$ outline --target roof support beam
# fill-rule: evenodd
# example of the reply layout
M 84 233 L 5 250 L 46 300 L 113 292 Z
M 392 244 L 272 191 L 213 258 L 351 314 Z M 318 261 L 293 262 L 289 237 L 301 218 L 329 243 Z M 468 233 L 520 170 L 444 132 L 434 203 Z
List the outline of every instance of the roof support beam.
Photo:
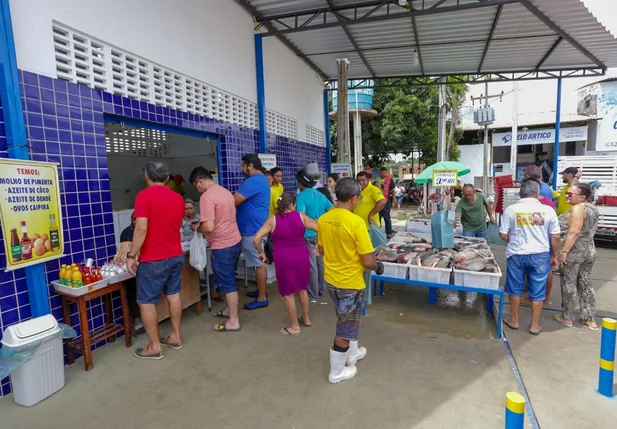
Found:
M 416 21 L 415 16 L 411 16 L 413 30 L 415 43 L 415 47 L 417 51 L 421 73 L 423 76 L 424 74 L 424 69 L 423 62 L 418 34 Z
M 549 50 L 544 56 L 538 64 L 535 69 L 537 71 L 540 69 L 545 62 L 560 44 L 562 42 L 563 38 L 560 36 L 557 40 L 552 46 Z
M 361 4 L 363 8 L 375 6 L 371 11 L 362 14 L 358 13 L 358 5 L 344 6 L 333 8 L 325 8 L 291 14 L 277 15 L 257 19 L 256 28 L 276 22 L 286 27 L 290 26 L 281 22 L 282 20 L 292 18 L 301 24 L 282 29 L 269 29 L 268 33 L 263 34 L 264 37 L 273 36 L 278 36 L 306 31 L 340 27 L 344 24 L 338 20 L 334 21 L 331 16 L 345 16 L 345 11 L 353 16 L 342 21 L 347 25 L 385 21 L 445 13 L 454 13 L 466 10 L 480 9 L 502 5 L 519 3 L 523 0 L 493 0 L 489 2 L 480 2 L 468 3 L 424 9 L 410 9 L 403 8 L 389 1 L 385 1 Z M 377 15 L 373 14 L 378 6 L 382 10 L 386 6 L 385 14 Z M 305 24 L 309 19 L 317 23 L 310 25 Z M 321 15 L 321 19 L 314 19 L 315 14 Z M 303 17 L 307 20 L 298 19 L 294 19 Z M 247 0 L 237 0 L 243 2 Z
M 579 43 L 545 15 L 534 5 L 528 0 L 520 0 L 521 3 L 532 13 L 546 25 L 554 31 L 565 40 L 599 67 L 606 69 L 606 65 L 581 45 Z
M 480 63 L 478 67 L 478 73 L 481 73 L 482 67 L 484 62 L 491 43 L 499 20 L 503 9 L 503 5 L 499 5 L 492 25 L 488 39 L 486 43 L 485 47 Z
M 371 67 L 365 56 L 359 47 L 356 41 L 349 30 L 347 25 L 344 20 L 344 19 L 341 15 L 337 13 L 336 16 L 339 23 L 341 23 L 343 29 L 348 38 L 356 52 L 360 58 L 371 75 L 371 76 L 375 77 L 375 73 Z M 326 0 L 329 6 L 332 8 L 334 7 L 332 0 Z
M 328 76 L 303 53 L 284 36 L 277 36 L 278 39 L 296 55 L 321 77 L 324 81 L 328 80 Z M 250 5 L 247 0 L 237 0 L 239 5 L 245 9 L 249 13 L 257 20 L 259 19 L 259 15 L 254 7 Z M 263 25 L 269 30 L 267 31 L 276 30 L 267 23 Z M 266 36 L 265 34 L 262 36 Z

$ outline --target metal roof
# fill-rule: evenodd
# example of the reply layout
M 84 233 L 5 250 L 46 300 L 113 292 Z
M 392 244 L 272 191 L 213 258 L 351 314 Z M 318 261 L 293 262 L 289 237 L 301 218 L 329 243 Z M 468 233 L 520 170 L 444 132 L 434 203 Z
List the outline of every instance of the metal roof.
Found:
M 412 78 L 457 75 L 478 76 L 492 74 L 494 79 L 514 79 L 603 75 L 607 67 L 617 66 L 617 40 L 601 25 L 580 0 L 409 0 L 401 2 L 397 0 L 235 0 L 254 16 L 256 29 L 265 37 L 277 36 L 326 80 L 336 80 L 336 59 L 346 58 L 350 61 L 349 79 L 367 79 L 401 77 Z
M 556 115 L 554 111 L 525 114 L 527 113 L 519 113 L 517 126 L 518 125 L 519 129 L 523 127 L 531 127 L 549 125 L 554 126 Z M 595 116 L 588 116 L 569 113 L 562 113 L 560 121 L 561 124 L 586 124 L 596 120 L 601 119 Z M 488 129 L 494 130 L 497 129 L 508 129 L 512 128 L 512 124 L 511 119 L 504 121 L 497 121 L 492 124 L 488 125 Z M 485 129 L 484 127 L 471 122 L 462 122 L 460 128 L 464 131 L 472 131 Z

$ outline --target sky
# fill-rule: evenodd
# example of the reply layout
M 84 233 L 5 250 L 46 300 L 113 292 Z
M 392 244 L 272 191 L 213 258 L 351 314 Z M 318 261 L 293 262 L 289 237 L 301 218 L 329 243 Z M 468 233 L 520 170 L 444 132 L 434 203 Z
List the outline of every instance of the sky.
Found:
M 528 114 L 547 112 L 554 112 L 556 106 L 557 80 L 539 80 L 537 81 L 527 81 L 519 83 L 518 112 Z M 617 68 L 607 69 L 607 75 L 600 78 L 568 78 L 562 80 L 562 114 L 576 114 L 577 95 L 576 90 L 580 87 L 607 77 L 617 77 Z M 499 94 L 503 91 L 505 95 L 502 100 L 496 99 L 491 100 L 490 105 L 494 107 L 497 121 L 511 121 L 513 108 L 513 82 L 501 82 L 489 84 L 489 95 Z M 613 35 L 617 37 L 617 0 L 583 0 L 583 2 L 591 12 Z M 468 95 L 466 105 L 472 106 L 470 96 L 477 97 L 485 93 L 484 84 L 471 85 Z M 464 123 L 473 123 L 473 114 L 471 109 L 466 109 L 467 113 L 463 119 Z M 474 107 L 478 107 L 478 101 Z

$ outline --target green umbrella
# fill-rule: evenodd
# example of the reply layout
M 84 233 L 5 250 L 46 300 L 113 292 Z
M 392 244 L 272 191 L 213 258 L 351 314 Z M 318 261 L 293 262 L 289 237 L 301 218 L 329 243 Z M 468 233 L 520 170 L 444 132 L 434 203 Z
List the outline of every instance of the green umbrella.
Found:
M 467 174 L 471 171 L 470 167 L 460 163 L 451 161 L 442 161 L 434 164 L 426 168 L 419 174 L 415 180 L 415 183 L 420 184 L 424 184 L 432 180 L 433 172 L 435 170 L 457 170 L 459 176 Z

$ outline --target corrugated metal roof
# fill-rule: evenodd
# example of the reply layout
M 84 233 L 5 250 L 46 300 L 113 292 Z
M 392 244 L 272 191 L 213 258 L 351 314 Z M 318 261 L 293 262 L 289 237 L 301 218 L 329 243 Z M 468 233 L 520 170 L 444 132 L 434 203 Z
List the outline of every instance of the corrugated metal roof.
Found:
M 580 0 L 445 0 L 411 0 L 411 9 L 400 7 L 397 0 L 236 0 L 255 11 L 257 22 L 265 21 L 294 45 L 330 79 L 336 79 L 336 58 L 348 58 L 351 63 L 349 74 L 351 78 L 406 76 L 432 76 L 444 74 L 479 74 L 501 72 L 532 72 L 536 70 L 549 71 L 584 69 L 600 69 L 617 66 L 617 40 L 601 25 Z M 414 37 L 414 20 L 418 39 Z M 262 28 L 264 36 L 269 33 Z M 597 65 L 592 58 L 599 60 Z

